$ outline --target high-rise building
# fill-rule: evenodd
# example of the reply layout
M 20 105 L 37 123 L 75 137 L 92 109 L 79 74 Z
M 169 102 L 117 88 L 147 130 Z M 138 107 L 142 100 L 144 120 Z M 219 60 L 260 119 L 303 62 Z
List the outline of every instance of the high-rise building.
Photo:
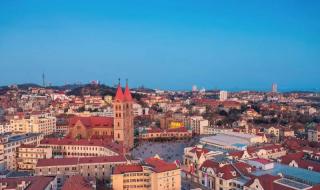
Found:
M 38 114 L 33 114 L 29 116 L 26 116 L 22 117 L 17 115 L 12 119 L 10 121 L 11 128 L 11 132 L 18 133 L 42 133 L 45 135 L 50 135 L 54 133 L 56 129 L 56 117 L 54 116 L 50 113 L 40 113 Z
M 198 91 L 197 87 L 198 86 L 194 85 L 192 87 L 192 92 L 194 92 Z
M 123 143 L 124 147 L 128 150 L 132 148 L 133 148 L 134 142 L 134 126 L 133 121 L 134 117 L 133 110 L 133 103 L 131 94 L 128 86 L 128 82 L 126 82 L 126 85 L 124 93 L 123 92 L 121 87 L 120 82 L 119 82 L 114 102 L 114 140 L 118 141 Z
M 227 100 L 228 96 L 228 95 L 227 91 L 220 91 L 220 96 L 219 97 L 220 101 L 224 101 Z
M 273 93 L 277 93 L 277 85 L 278 84 L 274 83 L 272 85 L 272 91 Z

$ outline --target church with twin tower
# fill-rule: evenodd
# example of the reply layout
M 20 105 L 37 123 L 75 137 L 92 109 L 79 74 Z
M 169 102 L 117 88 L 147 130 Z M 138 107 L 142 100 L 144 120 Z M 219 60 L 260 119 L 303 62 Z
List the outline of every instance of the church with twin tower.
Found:
M 113 132 L 115 141 L 122 142 L 125 148 L 128 149 L 132 149 L 134 145 L 134 126 L 133 119 L 134 121 L 133 108 L 133 102 L 130 90 L 129 91 L 128 81 L 126 81 L 126 84 L 124 92 L 123 92 L 119 79 L 119 82 L 114 100 L 113 108 L 114 110 L 114 130 Z

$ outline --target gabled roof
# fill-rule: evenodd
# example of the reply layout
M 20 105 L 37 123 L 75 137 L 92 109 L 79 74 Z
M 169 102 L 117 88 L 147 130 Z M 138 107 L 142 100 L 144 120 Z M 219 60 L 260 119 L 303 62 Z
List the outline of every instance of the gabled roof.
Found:
M 254 168 L 248 164 L 247 164 L 243 162 L 238 162 L 233 165 L 235 166 L 233 166 L 230 164 L 221 164 L 221 166 L 218 162 L 211 160 L 207 160 L 200 166 L 201 170 L 204 168 L 212 168 L 215 172 L 217 174 L 221 173 L 222 175 L 221 179 L 222 178 L 226 180 L 237 178 L 241 176 L 241 174 L 234 168 L 237 168 L 243 175 L 247 176 L 251 176 L 250 172 L 254 170 Z M 251 171 L 247 171 L 249 167 Z
M 230 152 L 229 153 L 228 152 L 229 156 L 241 158 L 243 156 L 244 152 L 245 151 L 233 151 L 235 152 Z
M 89 181 L 84 178 L 85 177 L 78 175 L 74 175 L 76 176 L 70 176 L 65 182 L 62 187 L 62 190 L 93 190 L 93 189 Z
M 304 157 L 304 153 L 302 152 L 296 152 L 298 153 L 294 153 L 286 155 L 282 157 L 281 158 L 281 163 L 288 165 L 289 164 L 294 160 L 298 165 L 299 168 L 309 169 L 309 167 L 312 167 L 312 170 L 318 172 L 320 172 L 320 163 L 315 161 L 309 160 L 302 158 Z
M 70 118 L 69 122 L 69 126 L 72 127 L 74 127 L 79 120 L 85 127 L 90 128 L 113 128 L 114 122 L 113 117 L 107 117 L 95 116 L 92 116 L 88 117 L 74 117 Z
M 0 183 L 7 183 L 7 188 L 12 189 L 14 189 L 18 188 L 17 185 L 22 182 L 30 183 L 28 187 L 25 189 L 30 190 L 35 190 L 44 189 L 48 187 L 51 182 L 55 179 L 55 177 L 43 176 L 36 176 L 32 177 L 26 177 L 8 178 L 4 178 L 0 179 Z
M 208 149 L 195 147 L 194 148 L 190 150 L 190 152 L 195 153 L 196 153 L 198 160 L 202 154 L 206 154 L 210 151 Z
M 269 174 L 265 174 L 265 175 L 258 176 L 253 178 L 246 183 L 245 186 L 248 187 L 253 183 L 256 178 L 257 180 L 258 178 L 259 182 L 264 190 L 275 190 L 274 187 L 274 181 L 281 178 L 280 176 L 273 176 Z
M 157 158 L 151 157 L 144 160 L 144 162 L 148 165 L 152 166 L 153 170 L 158 173 L 163 172 L 174 170 L 178 169 L 177 165 L 174 163 L 169 163 L 163 160 Z
M 141 172 L 143 171 L 143 167 L 140 165 L 135 165 L 131 164 L 133 165 L 118 165 L 115 167 L 114 174 L 121 174 L 128 173 L 137 172 Z

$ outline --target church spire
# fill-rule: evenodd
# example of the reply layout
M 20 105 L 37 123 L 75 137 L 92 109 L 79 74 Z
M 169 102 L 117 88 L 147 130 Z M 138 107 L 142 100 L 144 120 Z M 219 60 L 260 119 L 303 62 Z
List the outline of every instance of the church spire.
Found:
M 116 93 L 115 98 L 115 100 L 122 101 L 123 101 L 124 97 L 124 96 L 121 86 L 120 82 L 120 78 L 118 79 L 119 81 Z
M 130 90 L 128 84 L 128 79 L 126 79 L 126 85 L 124 93 L 124 99 L 127 101 L 132 101 L 132 98 Z

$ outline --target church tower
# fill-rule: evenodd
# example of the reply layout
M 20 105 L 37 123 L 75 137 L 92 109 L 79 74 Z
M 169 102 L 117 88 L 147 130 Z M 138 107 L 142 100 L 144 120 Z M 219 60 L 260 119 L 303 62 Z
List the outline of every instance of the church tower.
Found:
M 133 148 L 134 142 L 134 129 L 133 118 L 134 120 L 133 111 L 133 103 L 131 93 L 129 89 L 128 82 L 129 81 L 126 81 L 126 85 L 124 93 L 123 92 L 119 81 L 113 106 L 114 112 L 114 140 L 119 141 L 117 142 L 122 142 L 127 151 L 128 150 L 132 148 Z

